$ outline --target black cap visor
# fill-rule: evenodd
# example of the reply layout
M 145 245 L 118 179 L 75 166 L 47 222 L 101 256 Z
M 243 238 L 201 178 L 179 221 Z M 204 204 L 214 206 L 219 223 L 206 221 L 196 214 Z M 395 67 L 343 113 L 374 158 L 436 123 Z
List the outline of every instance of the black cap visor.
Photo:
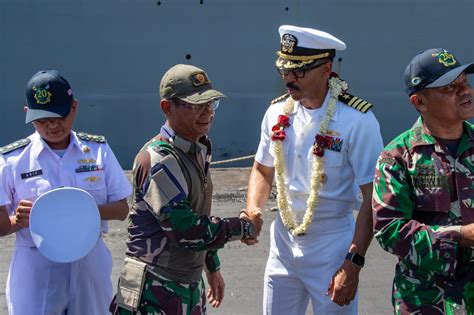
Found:
M 472 64 L 463 65 L 449 71 L 443 75 L 433 82 L 424 87 L 427 88 L 432 88 L 445 86 L 449 84 L 458 78 L 460 74 L 464 72 L 467 74 L 473 73 L 474 71 L 474 63 L 470 63 Z

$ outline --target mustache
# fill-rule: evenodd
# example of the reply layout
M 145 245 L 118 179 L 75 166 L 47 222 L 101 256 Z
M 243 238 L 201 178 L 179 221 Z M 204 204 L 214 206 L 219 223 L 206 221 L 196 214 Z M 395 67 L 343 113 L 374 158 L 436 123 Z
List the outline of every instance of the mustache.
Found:
M 289 88 L 296 90 L 299 90 L 299 88 L 295 85 L 292 83 L 290 82 L 286 84 L 286 87 Z

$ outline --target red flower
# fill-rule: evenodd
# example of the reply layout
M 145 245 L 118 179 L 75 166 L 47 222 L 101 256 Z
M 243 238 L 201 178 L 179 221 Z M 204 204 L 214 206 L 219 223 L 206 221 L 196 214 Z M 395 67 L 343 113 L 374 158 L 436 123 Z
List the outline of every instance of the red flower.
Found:
M 334 77 L 339 78 L 338 74 L 335 72 L 331 72 L 329 78 L 333 78 Z
M 313 154 L 314 154 L 321 157 L 324 156 L 324 149 L 329 148 L 330 144 L 331 146 L 331 141 L 332 137 L 328 136 L 320 135 L 322 134 L 317 134 L 315 137 L 315 141 L 314 145 Z
M 278 140 L 282 141 L 286 138 L 286 134 L 284 130 L 286 128 L 290 126 L 289 121 L 289 117 L 285 115 L 279 115 L 277 122 L 277 124 L 272 127 L 272 139 L 273 141 Z
M 276 130 L 278 131 L 274 131 L 272 136 L 272 140 L 274 141 L 278 140 L 282 141 L 286 138 L 286 134 L 284 130 Z
M 285 115 L 279 115 L 278 119 L 277 124 L 278 125 L 282 127 L 286 128 L 290 126 L 289 121 L 289 117 Z

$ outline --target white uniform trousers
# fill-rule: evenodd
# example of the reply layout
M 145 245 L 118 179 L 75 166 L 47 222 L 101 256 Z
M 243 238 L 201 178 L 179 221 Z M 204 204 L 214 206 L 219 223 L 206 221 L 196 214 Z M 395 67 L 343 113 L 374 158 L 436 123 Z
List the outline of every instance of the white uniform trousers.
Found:
M 306 314 L 309 300 L 311 299 L 314 315 L 332 315 L 357 314 L 358 310 L 357 296 L 349 306 L 342 307 L 334 303 L 326 293 L 331 278 L 343 262 L 352 240 L 354 231 L 354 219 L 352 214 L 330 219 L 321 219 L 315 218 L 308 231 L 304 236 L 293 237 L 284 226 L 279 215 L 271 226 L 271 243 L 270 252 L 266 267 L 264 281 L 264 290 L 263 313 L 274 315 L 302 315 Z
M 112 264 L 112 258 L 110 252 L 100 237 L 97 243 L 87 256 L 77 261 L 70 263 L 58 263 L 52 262 L 43 257 L 35 247 L 17 246 L 14 252 L 8 275 L 6 294 L 9 315 L 103 315 L 109 313 L 108 308 L 111 301 L 113 292 L 111 280 Z

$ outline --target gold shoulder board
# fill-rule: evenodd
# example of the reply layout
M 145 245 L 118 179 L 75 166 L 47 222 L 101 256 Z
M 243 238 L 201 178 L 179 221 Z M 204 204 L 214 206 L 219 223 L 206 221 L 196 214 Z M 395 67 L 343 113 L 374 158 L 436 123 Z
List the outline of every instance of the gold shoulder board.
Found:
M 0 154 L 5 154 L 13 151 L 19 148 L 25 147 L 27 145 L 32 141 L 28 138 L 23 138 L 25 139 L 18 140 L 12 143 L 2 147 L 0 147 Z
M 357 110 L 363 113 L 365 113 L 374 106 L 370 103 L 362 99 L 348 93 L 341 93 L 338 97 L 339 101 L 340 101 Z
M 77 132 L 77 137 L 82 140 L 87 141 L 91 141 L 99 143 L 104 143 L 106 142 L 106 138 L 104 136 L 100 135 L 95 135 L 82 132 Z
M 280 96 L 271 101 L 271 103 L 272 105 L 285 99 L 289 97 L 291 95 L 288 93 L 285 94 Z

